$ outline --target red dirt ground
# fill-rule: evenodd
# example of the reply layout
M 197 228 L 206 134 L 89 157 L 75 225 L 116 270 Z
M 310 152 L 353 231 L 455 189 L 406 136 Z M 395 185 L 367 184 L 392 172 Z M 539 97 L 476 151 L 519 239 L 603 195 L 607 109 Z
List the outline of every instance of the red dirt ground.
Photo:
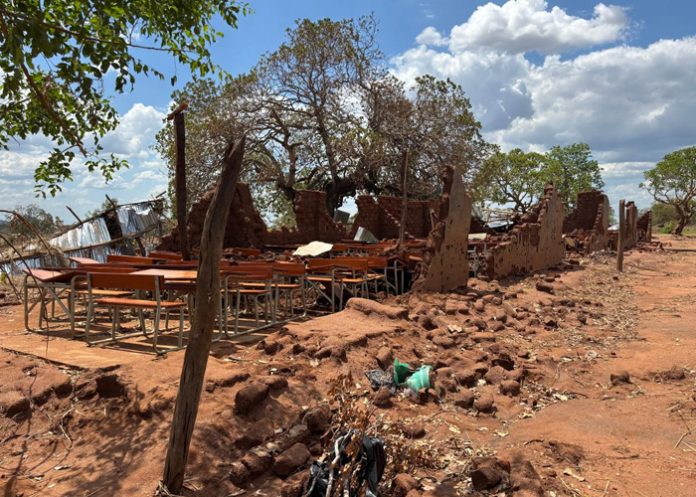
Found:
M 421 400 L 399 392 L 375 412 L 373 428 L 379 434 L 397 425 L 418 438 L 402 442 L 431 455 L 411 472 L 419 484 L 407 496 L 486 495 L 619 497 L 696 496 L 696 380 L 696 335 L 691 324 L 696 322 L 696 252 L 634 251 L 626 257 L 626 271 L 618 276 L 611 257 L 598 255 L 528 278 L 499 282 L 470 281 L 470 288 L 448 295 L 407 295 L 386 302 L 389 308 L 349 309 L 337 314 L 290 325 L 274 333 L 214 345 L 188 467 L 185 496 L 296 495 L 303 470 L 284 481 L 272 470 L 273 457 L 299 439 L 316 458 L 327 438 L 306 429 L 313 424 L 304 414 L 329 401 L 331 386 L 342 375 L 351 373 L 350 392 L 356 402 L 376 400 L 363 373 L 391 355 L 414 365 L 429 364 L 435 367 L 434 391 Z M 89 348 L 54 329 L 51 338 L 24 332 L 19 306 L 0 307 L 0 491 L 2 496 L 152 496 L 160 478 L 183 352 L 171 353 L 162 359 L 121 349 Z M 474 491 L 470 477 L 471 459 L 476 456 L 496 456 L 504 469 L 502 484 L 488 490 Z M 235 398 L 241 389 L 260 384 L 269 385 L 269 394 L 240 415 Z M 666 240 L 675 248 L 696 249 L 696 239 Z M 537 282 L 553 287 L 553 295 L 536 289 Z M 391 495 L 405 496 L 403 488 L 396 484 Z M 495 412 L 487 412 L 486 397 L 493 401 Z

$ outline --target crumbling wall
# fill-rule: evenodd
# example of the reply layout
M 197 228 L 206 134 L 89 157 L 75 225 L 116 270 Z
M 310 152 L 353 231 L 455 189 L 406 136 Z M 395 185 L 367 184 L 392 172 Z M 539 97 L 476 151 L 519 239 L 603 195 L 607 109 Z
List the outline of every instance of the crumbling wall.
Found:
M 608 232 L 610 207 L 608 197 L 597 189 L 578 193 L 576 208 L 565 217 L 563 224 L 563 233 L 575 239 L 578 243 L 578 247 L 584 254 L 606 249 L 610 242 L 610 237 Z
M 425 267 L 420 279 L 416 284 L 416 288 L 429 291 L 444 292 L 451 291 L 461 286 L 465 286 L 469 276 L 468 253 L 468 238 L 471 219 L 471 198 L 465 190 L 465 186 L 460 174 L 455 173 L 452 168 L 447 168 L 443 175 L 444 193 L 440 201 L 438 221 L 428 236 L 424 258 Z
M 486 262 L 486 270 L 490 278 L 501 278 L 513 274 L 518 275 L 546 268 L 560 263 L 564 255 L 564 248 L 562 238 L 564 211 L 562 202 L 556 190 L 552 187 L 547 187 L 544 195 L 536 206 L 522 218 L 521 223 L 517 225 L 494 246 L 490 250 Z
M 625 204 L 625 220 L 624 243 L 624 249 L 628 249 L 634 247 L 638 240 L 638 229 L 637 225 L 638 219 L 638 209 L 633 201 L 630 201 Z
M 337 224 L 329 214 L 327 208 L 325 192 L 320 191 L 302 190 L 297 192 L 294 203 L 294 207 L 297 230 L 304 243 L 316 240 L 332 243 L 344 239 L 347 235 L 343 225 Z
M 267 230 L 265 223 L 254 207 L 250 190 L 248 185 L 244 183 L 237 183 L 226 228 L 224 242 L 224 247 L 263 247 Z M 187 228 L 190 245 L 194 249 L 199 247 L 205 218 L 216 189 L 211 189 L 202 196 L 200 200 L 193 204 L 187 216 Z M 161 238 L 160 244 L 157 248 L 161 250 L 178 250 L 178 231 L 175 227 L 171 233 Z
M 364 227 L 374 234 L 379 239 L 391 239 L 398 238 L 400 234 L 402 198 L 393 196 L 380 196 L 376 197 L 361 195 L 356 198 L 356 203 L 358 210 L 350 236 L 354 237 L 358 227 Z M 427 237 L 431 229 L 430 212 L 432 204 L 428 201 L 409 200 L 407 204 L 407 211 L 405 233 L 407 237 L 420 238 Z
M 647 211 L 638 218 L 637 225 L 637 237 L 638 241 L 643 241 L 650 242 L 652 239 L 652 215 L 651 211 Z
M 337 242 L 347 236 L 343 226 L 334 222 L 327 210 L 325 193 L 317 191 L 298 191 L 293 205 L 295 213 L 297 228 L 269 231 L 260 214 L 256 211 L 249 186 L 244 183 L 238 183 L 235 192 L 225 233 L 224 247 L 249 247 L 262 248 L 267 245 L 295 245 L 317 240 L 329 242 Z M 187 226 L 191 248 L 198 248 L 206 214 L 215 190 L 213 189 L 205 193 L 200 200 L 192 205 L 187 217 Z M 170 234 L 163 237 L 157 249 L 166 250 L 178 250 L 178 237 L 176 227 Z

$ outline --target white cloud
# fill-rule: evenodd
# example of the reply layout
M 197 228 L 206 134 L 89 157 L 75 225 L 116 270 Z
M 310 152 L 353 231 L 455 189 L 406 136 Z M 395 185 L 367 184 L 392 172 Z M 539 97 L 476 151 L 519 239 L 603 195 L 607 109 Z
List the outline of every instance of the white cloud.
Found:
M 594 8 L 594 15 L 590 20 L 570 15 L 558 7 L 553 7 L 549 10 L 547 2 L 543 0 L 512 0 L 500 5 L 489 3 L 477 8 L 468 21 L 453 28 L 450 37 L 450 49 L 455 52 L 475 49 L 483 47 L 513 53 L 520 53 L 534 51 L 545 53 L 559 53 L 572 49 L 593 46 L 616 41 L 623 36 L 628 27 L 628 19 L 624 7 L 599 3 Z
M 448 44 L 448 39 L 442 36 L 442 35 L 435 27 L 429 26 L 424 29 L 416 38 L 416 42 L 423 45 L 443 46 Z
M 590 45 L 620 40 L 629 23 L 624 9 L 600 4 L 596 5 L 591 19 L 578 18 L 538 0 L 519 0 L 501 5 L 487 4 L 475 11 L 468 20 L 452 29 L 446 50 L 436 48 L 437 30 L 425 30 L 415 42 L 419 45 L 391 59 L 396 76 L 410 83 L 418 75 L 428 73 L 460 83 L 470 98 L 476 117 L 482 122 L 485 137 L 507 149 L 520 147 L 526 150 L 544 151 L 552 146 L 581 142 L 589 143 L 596 159 L 600 162 L 610 196 L 634 192 L 627 196 L 649 204 L 649 198 L 638 188 L 643 172 L 670 151 L 696 143 L 692 122 L 696 111 L 696 93 L 692 90 L 696 76 L 696 37 L 673 40 L 660 40 L 647 46 L 620 45 L 591 50 Z M 583 45 L 586 50 L 571 56 L 547 55 L 541 60 L 525 57 L 530 50 L 552 53 Z
M 40 135 L 33 136 L 19 143 L 10 143 L 10 151 L 0 151 L 0 208 L 11 208 L 20 204 L 34 203 L 60 217 L 68 218 L 64 205 L 68 205 L 83 213 L 101 205 L 106 193 L 124 203 L 149 198 L 152 193 L 160 193 L 166 189 L 167 176 L 163 163 L 152 149 L 156 134 L 162 126 L 162 121 L 166 114 L 155 107 L 137 103 L 121 116 L 119 126 L 102 140 L 104 156 L 113 153 L 128 160 L 132 167 L 116 172 L 113 180 L 107 183 L 97 170 L 91 174 L 78 160 L 72 167 L 74 181 L 63 184 L 63 191 L 54 198 L 43 199 L 35 196 L 33 174 L 38 164 L 48 156 L 53 146 L 49 139 Z
M 149 147 L 152 143 L 155 135 L 162 127 L 163 120 L 167 115 L 152 106 L 136 103 L 123 115 L 117 128 L 112 132 L 105 136 L 102 142 L 104 149 L 128 159 L 137 158 L 142 160 L 151 156 Z

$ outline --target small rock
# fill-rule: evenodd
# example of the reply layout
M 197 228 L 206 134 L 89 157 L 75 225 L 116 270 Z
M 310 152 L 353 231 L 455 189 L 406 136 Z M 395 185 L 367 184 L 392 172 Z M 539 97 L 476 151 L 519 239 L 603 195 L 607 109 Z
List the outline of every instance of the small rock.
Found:
M 405 497 L 410 491 L 419 488 L 419 482 L 412 476 L 404 473 L 400 473 L 393 478 L 391 487 L 392 491 L 392 495 L 395 497 Z
M 473 406 L 475 398 L 474 393 L 470 390 L 465 390 L 460 392 L 454 400 L 454 405 L 461 408 L 465 409 L 469 409 Z
M 506 468 L 505 464 L 492 457 L 477 457 L 472 460 L 470 475 L 474 489 L 480 491 L 492 489 L 498 485 L 509 477 L 509 467 Z
M 489 369 L 487 373 L 485 373 L 484 378 L 487 383 L 494 385 L 500 384 L 506 377 L 506 371 L 503 367 L 499 366 L 494 366 Z
M 273 456 L 267 451 L 258 448 L 252 450 L 245 454 L 241 461 L 249 471 L 251 479 L 263 474 L 267 470 L 268 470 L 273 463 Z
M 631 384 L 630 374 L 626 371 L 621 371 L 619 372 L 610 374 L 610 381 L 613 386 L 616 386 L 620 384 Z
M 407 438 L 414 439 L 419 439 L 425 436 L 426 432 L 425 427 L 421 424 L 418 423 L 414 424 L 402 425 L 402 430 L 404 434 Z
M 282 344 L 280 342 L 276 341 L 265 341 L 264 344 L 263 348 L 265 353 L 269 355 L 275 355 L 276 353 L 282 349 Z
M 670 370 L 665 373 L 666 378 L 670 379 L 671 380 L 680 380 L 685 378 L 685 373 L 684 368 L 674 365 Z
M 536 289 L 539 291 L 551 294 L 555 293 L 554 292 L 554 288 L 552 284 L 546 282 L 538 281 L 536 284 Z
M 306 463 L 306 462 L 311 456 L 309 451 L 305 445 L 301 443 L 296 443 L 276 457 L 272 470 L 276 474 L 282 477 L 288 476 Z
M 448 349 L 454 346 L 457 343 L 452 338 L 444 336 L 440 336 L 433 339 L 433 343 L 445 349 Z
M 374 393 L 372 401 L 375 406 L 383 408 L 387 408 L 391 406 L 391 394 L 388 387 L 381 387 L 378 391 Z
M 236 461 L 230 465 L 230 471 L 228 477 L 235 485 L 240 486 L 244 485 L 251 477 L 251 474 L 248 468 L 240 461 Z
M 235 397 L 235 413 L 240 414 L 246 414 L 259 404 L 268 396 L 269 390 L 269 386 L 264 383 L 253 383 L 244 387 L 238 391 Z
M 503 308 L 507 315 L 512 318 L 517 318 L 517 312 L 513 306 L 508 302 L 503 302 Z
M 379 366 L 380 367 L 385 370 L 392 364 L 393 358 L 392 349 L 388 347 L 381 347 L 377 352 L 375 357 Z
M 323 405 L 308 411 L 304 417 L 304 422 L 312 434 L 321 434 L 325 432 L 330 425 L 331 417 L 331 412 L 328 405 Z
M 478 398 L 474 402 L 474 408 L 478 411 L 484 413 L 490 413 L 494 412 L 496 408 L 495 403 L 493 396 L 489 393 L 484 393 Z
M 505 395 L 512 396 L 516 396 L 520 394 L 520 385 L 517 381 L 513 380 L 506 380 L 501 382 L 499 388 L 501 393 Z
M 474 308 L 477 312 L 482 313 L 485 311 L 485 305 L 483 301 L 484 300 L 477 300 L 474 304 Z

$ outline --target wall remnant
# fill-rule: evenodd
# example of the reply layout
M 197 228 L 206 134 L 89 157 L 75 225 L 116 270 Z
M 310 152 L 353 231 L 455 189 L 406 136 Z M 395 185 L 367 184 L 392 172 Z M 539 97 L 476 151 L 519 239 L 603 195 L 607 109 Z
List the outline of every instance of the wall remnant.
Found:
M 610 242 L 609 227 L 609 219 L 610 207 L 608 197 L 598 189 L 578 193 L 576 208 L 565 217 L 563 224 L 563 233 L 573 238 L 577 244 L 577 248 L 582 252 L 587 254 L 608 248 Z
M 564 212 L 563 203 L 554 187 L 547 187 L 544 194 L 539 203 L 521 218 L 520 224 L 516 225 L 511 231 L 500 238 L 497 244 L 490 249 L 486 262 L 486 270 L 489 277 L 494 278 L 500 278 L 511 275 L 519 275 L 550 267 L 558 264 L 562 261 L 564 254 L 564 247 L 562 239 Z
M 471 219 L 472 200 L 466 190 L 462 177 L 451 168 L 447 168 L 443 174 L 444 193 L 440 200 L 438 220 L 428 237 L 424 257 L 425 269 L 416 285 L 418 289 L 439 292 L 447 292 L 466 285 L 469 276 L 468 253 L 468 237 Z
M 633 201 L 627 201 L 625 207 L 625 221 L 624 244 L 624 249 L 628 249 L 634 247 L 638 240 L 638 230 L 637 226 L 638 216 L 638 209 Z
M 361 195 L 356 198 L 358 210 L 351 232 L 351 238 L 353 238 L 358 228 L 363 227 L 370 231 L 379 239 L 393 239 L 399 237 L 402 199 L 398 197 L 388 196 L 382 196 L 374 197 L 366 195 Z M 432 203 L 428 201 L 409 200 L 407 206 L 406 236 L 414 238 L 426 238 L 431 230 L 430 212 L 432 208 Z
M 652 239 L 652 215 L 651 211 L 647 211 L 638 218 L 637 225 L 637 232 L 638 240 L 641 241 L 650 242 Z

